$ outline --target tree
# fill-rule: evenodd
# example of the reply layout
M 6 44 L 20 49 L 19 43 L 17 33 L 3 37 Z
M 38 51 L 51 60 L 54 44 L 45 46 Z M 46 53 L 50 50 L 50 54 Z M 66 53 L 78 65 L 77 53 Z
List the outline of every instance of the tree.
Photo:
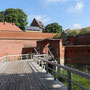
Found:
M 79 35 L 81 35 L 90 34 L 90 30 L 89 30 L 82 28 L 79 33 Z
M 23 30 L 25 29 L 24 26 L 26 26 L 28 24 L 27 20 L 27 16 L 21 9 L 17 9 L 9 8 L 10 9 L 5 9 L 7 10 L 3 11 L 3 15 L 1 10 L 0 15 L 0 16 L 5 18 L 0 19 L 1 22 L 4 21 L 12 23 L 14 23 L 20 28 Z
M 72 30 L 66 35 L 69 36 L 76 36 L 77 34 L 77 30 Z
M 61 33 L 62 31 L 62 26 L 57 23 L 53 23 L 49 24 L 45 27 L 46 31 L 44 32 L 51 33 Z
M 57 39 L 61 39 L 61 33 L 56 33 L 56 35 L 52 38 Z
M 4 15 L 4 11 L 1 11 L 0 14 L 0 22 L 4 22 L 5 20 Z

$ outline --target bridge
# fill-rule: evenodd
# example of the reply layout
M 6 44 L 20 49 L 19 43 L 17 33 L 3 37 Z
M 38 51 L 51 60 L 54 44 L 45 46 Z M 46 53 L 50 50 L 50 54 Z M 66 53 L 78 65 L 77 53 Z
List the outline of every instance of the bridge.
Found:
M 88 90 L 87 88 L 72 80 L 71 75 L 71 73 L 73 73 L 80 76 L 81 77 L 83 77 L 89 80 L 90 80 L 90 74 L 87 74 L 83 72 L 76 70 L 59 64 L 58 65 L 56 61 L 49 61 L 46 55 L 35 55 L 31 56 L 28 54 L 24 54 L 20 55 L 8 55 L 0 58 L 0 90 L 73 90 L 72 87 L 71 83 L 72 83 L 80 87 L 81 89 L 79 90 Z M 57 79 L 57 74 L 61 76 L 66 79 L 67 85 L 68 86 L 66 86 Z M 67 71 L 67 76 L 61 75 L 63 74 L 58 73 L 58 70 L 59 68 L 62 72 L 62 69 Z M 52 71 L 50 74 L 50 70 Z M 51 65 L 52 67 L 49 66 Z M 76 88 L 75 90 L 77 90 Z

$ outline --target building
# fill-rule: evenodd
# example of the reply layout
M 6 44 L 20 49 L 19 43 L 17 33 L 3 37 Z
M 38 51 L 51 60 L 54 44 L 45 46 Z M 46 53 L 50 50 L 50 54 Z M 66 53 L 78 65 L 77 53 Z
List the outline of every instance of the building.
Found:
M 23 54 L 27 53 L 31 53 L 33 50 L 33 49 L 37 47 L 37 41 L 40 40 L 47 38 L 53 38 L 55 34 L 45 33 L 32 33 L 32 32 L 30 33 L 24 32 L 15 25 L 16 24 L 4 22 L 0 22 L 0 57 L 7 55 Z
M 42 29 L 39 27 L 29 26 L 25 26 L 25 32 L 42 32 Z
M 86 65 L 90 65 L 90 45 L 68 45 L 64 46 L 63 43 L 63 41 L 59 39 L 42 39 L 44 40 L 37 41 L 37 49 L 39 53 L 42 53 L 43 51 L 48 54 L 50 49 L 51 53 L 55 56 L 54 57 L 58 62 L 59 63 L 63 65 L 66 63 L 73 64 L 79 64 Z
M 59 63 L 63 65 L 65 64 L 63 63 L 76 64 L 90 65 L 90 35 L 83 35 L 75 37 L 66 37 L 66 34 L 64 33 L 62 33 L 62 39 L 53 39 L 53 37 L 57 34 L 51 33 L 41 33 L 43 32 L 39 33 L 35 32 L 34 33 L 32 32 L 30 33 L 24 32 L 15 25 L 16 24 L 4 22 L 0 22 L 0 57 L 7 55 L 23 54 L 32 53 L 34 52 L 34 48 L 36 48 L 39 53 L 42 54 L 42 52 L 47 53 L 45 54 L 50 54 L 54 55 L 54 57 L 58 62 Z
M 25 26 L 25 31 L 28 32 L 43 32 L 45 29 L 44 24 L 40 21 L 34 18 L 30 26 Z

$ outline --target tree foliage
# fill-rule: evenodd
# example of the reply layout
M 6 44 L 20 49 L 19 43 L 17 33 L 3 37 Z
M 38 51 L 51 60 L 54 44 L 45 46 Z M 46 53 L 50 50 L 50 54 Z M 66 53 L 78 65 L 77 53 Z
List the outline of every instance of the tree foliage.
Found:
M 90 27 L 86 27 L 88 28 L 76 29 L 78 30 L 72 30 L 67 33 L 68 36 L 72 36 L 83 35 L 90 34 Z
M 4 15 L 4 11 L 1 11 L 0 14 L 0 22 L 4 22 L 5 20 Z
M 69 36 L 76 36 L 77 35 L 77 31 L 75 30 L 73 30 L 69 32 L 68 35 Z
M 4 10 L 6 11 L 1 11 L 0 14 L 0 22 L 6 21 L 7 22 L 14 23 L 20 28 L 23 30 L 25 29 L 24 26 L 26 26 L 28 24 L 27 19 L 27 15 L 20 9 L 16 9 L 10 8 L 8 9 Z
M 82 29 L 81 31 L 80 29 L 79 35 L 90 34 L 90 30 L 88 30 Z
M 53 23 L 49 24 L 45 27 L 46 31 L 44 32 L 51 33 L 61 33 L 62 31 L 62 26 L 57 23 Z
M 57 39 L 61 39 L 61 35 L 62 31 L 61 33 L 56 33 L 56 35 L 52 38 Z

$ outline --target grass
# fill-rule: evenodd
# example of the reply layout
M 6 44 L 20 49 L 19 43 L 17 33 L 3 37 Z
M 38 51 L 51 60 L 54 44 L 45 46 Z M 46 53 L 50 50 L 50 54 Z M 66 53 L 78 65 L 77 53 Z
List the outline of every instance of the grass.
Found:
M 75 74 L 71 73 L 71 81 L 72 79 L 75 83 L 76 82 L 86 88 L 88 89 L 86 90 L 90 90 L 90 80 L 87 79 Z M 67 82 L 66 79 L 65 79 L 59 75 L 57 73 L 57 76 L 58 80 L 67 86 Z M 72 90 L 85 90 L 81 88 L 80 87 L 72 83 L 71 84 Z M 66 70 L 62 70 L 58 69 L 57 72 L 61 74 L 66 77 L 67 77 L 67 71 Z M 83 68 L 82 71 L 87 73 L 90 74 L 90 73 L 87 69 Z M 78 69 L 76 67 L 72 66 L 73 68 Z M 49 72 L 52 74 L 53 74 L 51 71 Z
M 86 88 L 88 89 L 86 90 L 90 90 L 90 80 L 87 79 L 72 73 L 71 74 L 71 81 L 72 79 L 75 83 L 76 82 Z M 76 85 L 72 83 L 71 82 L 72 90 L 85 90 Z M 63 78 L 61 76 L 57 75 L 58 80 L 63 83 L 67 86 L 67 81 Z M 58 70 L 58 72 L 62 74 L 63 76 L 67 77 L 67 71 L 63 70 L 62 71 Z

